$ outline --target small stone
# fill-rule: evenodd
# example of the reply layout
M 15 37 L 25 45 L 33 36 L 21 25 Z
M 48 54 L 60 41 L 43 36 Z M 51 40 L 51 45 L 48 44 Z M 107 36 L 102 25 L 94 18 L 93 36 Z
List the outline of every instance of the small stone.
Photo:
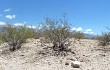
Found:
M 78 61 L 71 61 L 71 66 L 74 68 L 79 68 L 80 66 L 80 62 Z
M 62 60 L 60 60 L 60 63 L 62 63 Z
M 84 59 L 80 59 L 80 62 L 84 62 Z
M 66 60 L 65 65 L 69 65 L 69 61 L 67 61 Z
M 23 54 L 19 56 L 25 56 Z

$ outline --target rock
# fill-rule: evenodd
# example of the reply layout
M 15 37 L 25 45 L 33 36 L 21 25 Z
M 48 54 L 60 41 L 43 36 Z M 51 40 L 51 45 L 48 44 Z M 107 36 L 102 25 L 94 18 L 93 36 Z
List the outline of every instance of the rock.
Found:
M 69 61 L 67 61 L 66 60 L 65 65 L 69 65 Z
M 82 58 L 81 57 L 80 62 L 84 62 L 84 59 Z
M 79 68 L 80 66 L 80 62 L 78 61 L 71 61 L 71 66 L 74 68 Z
M 77 58 L 73 57 L 70 59 L 73 61 L 77 61 Z
M 25 56 L 23 54 L 19 56 Z
M 62 60 L 60 60 L 60 63 L 62 63 Z

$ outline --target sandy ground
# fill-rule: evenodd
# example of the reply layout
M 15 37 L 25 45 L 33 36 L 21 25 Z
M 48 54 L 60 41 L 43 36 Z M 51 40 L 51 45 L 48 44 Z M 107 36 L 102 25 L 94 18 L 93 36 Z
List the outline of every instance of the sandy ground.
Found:
M 105 48 L 107 48 L 104 50 L 100 47 L 102 46 L 98 46 L 98 42 L 95 40 L 91 40 L 83 39 L 79 42 L 80 41 L 73 42 L 73 39 L 70 40 L 72 41 L 70 46 L 68 47 L 71 48 L 73 52 L 74 51 L 73 55 L 72 53 L 68 53 L 68 56 L 61 56 L 63 57 L 59 56 L 55 57 L 57 56 L 48 55 L 50 54 L 49 52 L 51 51 L 47 50 L 46 51 L 46 55 L 45 52 L 43 54 L 39 54 L 39 52 L 45 50 L 43 49 L 47 49 L 45 48 L 49 46 L 52 44 L 47 44 L 43 47 L 42 48 L 40 41 L 39 43 L 39 39 L 28 39 L 27 42 L 22 45 L 22 48 L 13 52 L 6 51 L 8 47 L 6 48 L 4 48 L 5 43 L 4 45 L 3 43 L 0 47 L 0 70 L 110 70 L 110 46 L 106 46 Z M 77 58 L 81 63 L 80 68 L 73 68 L 71 65 L 71 61 L 70 59 L 74 57 Z M 70 63 L 68 64 L 70 65 L 65 65 L 66 62 Z

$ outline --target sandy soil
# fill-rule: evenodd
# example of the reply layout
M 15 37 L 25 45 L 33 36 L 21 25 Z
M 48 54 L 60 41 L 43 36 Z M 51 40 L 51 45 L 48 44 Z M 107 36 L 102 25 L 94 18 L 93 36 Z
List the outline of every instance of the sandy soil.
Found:
M 50 44 L 45 44 L 45 47 L 41 46 L 40 40 L 38 39 L 28 39 L 27 42 L 22 45 L 22 48 L 13 52 L 10 52 L 6 49 L 8 49 L 8 47 L 3 47 L 7 44 L 6 43 L 1 45 L 0 48 L 0 70 L 110 70 L 110 46 L 106 46 L 104 50 L 100 47 L 102 46 L 98 46 L 98 42 L 95 40 L 91 40 L 83 39 L 79 41 L 81 42 L 77 41 L 76 40 L 75 44 L 73 39 L 70 40 L 72 41 L 70 46 L 68 47 L 71 48 L 73 52 L 74 50 L 74 53 L 68 53 L 68 56 L 63 57 L 65 56 L 60 57 L 62 56 L 56 56 L 58 57 L 50 55 L 51 53 L 52 52 L 48 49 L 45 49 L 48 47 L 52 45 Z M 81 63 L 80 68 L 73 68 L 71 65 L 71 61 L 70 59 L 74 57 L 77 58 Z M 68 64 L 70 65 L 65 65 L 66 62 L 70 63 Z M 45 50 L 45 52 L 40 52 L 43 51 Z

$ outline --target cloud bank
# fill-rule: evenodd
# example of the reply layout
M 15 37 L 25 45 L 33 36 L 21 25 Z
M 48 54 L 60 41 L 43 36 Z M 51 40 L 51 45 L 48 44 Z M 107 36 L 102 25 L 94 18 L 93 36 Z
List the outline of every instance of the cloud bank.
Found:
M 14 26 L 24 26 L 24 24 L 22 23 L 15 23 Z
M 8 19 L 12 19 L 16 18 L 16 15 L 6 15 L 5 17 Z
M 78 31 L 88 34 L 95 34 L 91 28 L 90 30 L 90 28 L 85 30 L 81 27 L 75 28 L 77 27 L 73 27 L 72 26 L 71 31 L 77 31 L 78 33 Z
M 6 23 L 1 21 L 0 20 L 0 25 L 6 25 Z
M 85 29 L 87 30 L 83 33 L 89 34 L 93 34 L 95 33 L 91 30 L 93 29 Z
M 83 30 L 82 27 L 77 27 L 79 28 L 74 27 L 70 29 L 73 31 L 82 31 Z

